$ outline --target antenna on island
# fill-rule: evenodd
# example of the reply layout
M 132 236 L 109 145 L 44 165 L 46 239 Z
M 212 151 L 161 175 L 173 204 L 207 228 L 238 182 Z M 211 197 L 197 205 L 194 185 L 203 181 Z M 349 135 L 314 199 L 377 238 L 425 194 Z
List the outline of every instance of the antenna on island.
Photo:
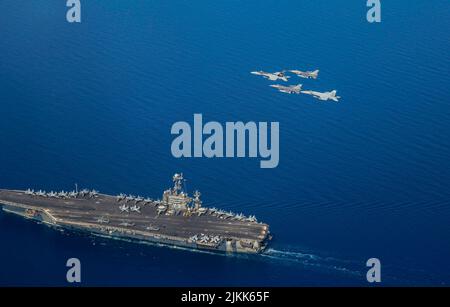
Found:
M 184 193 L 188 194 L 186 193 L 188 193 L 186 182 L 188 180 L 184 179 L 183 180 L 183 185 Z

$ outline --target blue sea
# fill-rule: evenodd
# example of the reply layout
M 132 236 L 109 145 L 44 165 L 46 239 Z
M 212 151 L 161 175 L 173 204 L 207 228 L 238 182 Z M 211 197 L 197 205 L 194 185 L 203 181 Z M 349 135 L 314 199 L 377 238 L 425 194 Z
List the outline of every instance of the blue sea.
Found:
M 450 3 L 444 0 L 382 1 L 382 23 L 372 25 L 366 21 L 366 1 L 293 0 L 206 1 L 82 0 L 82 23 L 67 23 L 65 0 L 1 0 L 0 5 L 0 188 L 13 189 L 73 190 L 75 184 L 110 194 L 126 193 L 157 198 L 169 187 L 174 172 L 184 172 L 188 192 L 200 189 L 205 205 L 254 215 L 270 225 L 274 237 L 266 254 L 231 256 L 97 238 L 89 235 L 57 231 L 6 213 L 0 213 L 0 285 L 66 285 L 67 258 L 77 257 L 82 264 L 82 286 L 368 286 L 366 260 L 377 257 L 381 262 L 382 285 L 419 286 L 450 285 L 450 39 Z M 280 122 L 280 164 L 274 169 L 260 169 L 259 159 L 243 158 L 174 158 L 171 153 L 171 125 L 179 120 L 192 123 L 194 113 L 202 113 L 204 121 Z M 267 86 L 272 83 L 249 72 L 255 70 L 278 71 L 284 69 L 321 70 L 318 80 L 290 79 L 291 83 L 303 83 L 304 88 L 318 91 L 339 90 L 340 103 L 321 103 L 306 95 L 285 95 Z

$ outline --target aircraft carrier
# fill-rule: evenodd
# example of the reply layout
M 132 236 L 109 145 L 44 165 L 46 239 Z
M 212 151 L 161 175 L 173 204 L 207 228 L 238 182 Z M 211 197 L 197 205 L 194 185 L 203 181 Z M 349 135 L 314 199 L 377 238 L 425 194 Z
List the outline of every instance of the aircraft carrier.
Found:
M 4 211 L 16 214 L 28 219 L 34 220 L 50 226 L 87 232 L 92 234 L 141 242 L 147 242 L 198 249 L 231 253 L 259 253 L 264 251 L 271 237 L 268 225 L 257 221 L 254 216 L 246 216 L 213 208 L 203 207 L 198 190 L 191 198 L 182 188 L 184 181 L 182 174 L 174 174 L 173 179 L 174 187 L 164 191 L 161 201 L 135 196 L 122 194 L 115 196 L 102 194 L 94 190 L 76 190 L 69 192 L 54 192 L 36 191 L 29 189 L 25 191 L 13 190 L 0 190 L 0 203 Z

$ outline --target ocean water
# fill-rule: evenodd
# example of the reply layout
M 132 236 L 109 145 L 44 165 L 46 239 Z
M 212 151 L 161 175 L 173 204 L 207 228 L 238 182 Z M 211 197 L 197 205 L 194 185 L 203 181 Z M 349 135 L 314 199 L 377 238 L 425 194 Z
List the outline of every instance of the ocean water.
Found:
M 450 285 L 450 99 L 448 93 L 450 82 L 450 4 L 445 0 L 382 1 L 382 23 L 367 23 L 365 1 L 288 0 L 268 1 L 180 1 L 108 0 L 82 1 L 82 24 L 67 24 L 65 1 L 51 0 L 30 1 L 2 0 L 0 6 L 0 188 L 69 190 L 78 185 L 117 195 L 121 192 L 158 198 L 175 172 L 184 172 L 188 190 L 200 189 L 205 204 L 256 216 L 270 225 L 274 238 L 267 254 L 256 256 L 227 256 L 118 241 L 58 231 L 0 212 L 0 285 L 66 285 L 66 259 L 77 256 L 82 264 L 82 285 L 202 286 L 318 286 L 366 285 L 367 258 L 379 258 L 382 265 L 382 285 Z M 170 126 L 177 121 L 193 121 L 193 113 L 202 113 L 205 121 L 280 121 L 280 165 L 274 169 L 260 169 L 258 159 L 177 159 L 172 156 Z M 337 89 L 342 103 L 320 103 L 305 95 L 285 95 L 267 87 L 271 83 L 248 72 L 255 70 L 275 71 L 285 69 L 321 69 L 318 81 L 298 79 L 308 89 L 323 91 Z

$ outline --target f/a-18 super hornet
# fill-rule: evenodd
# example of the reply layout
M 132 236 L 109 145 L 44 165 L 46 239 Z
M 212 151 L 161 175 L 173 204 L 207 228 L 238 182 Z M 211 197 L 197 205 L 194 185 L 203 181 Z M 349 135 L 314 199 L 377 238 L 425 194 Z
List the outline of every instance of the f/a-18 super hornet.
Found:
M 340 96 L 336 96 L 337 91 L 335 90 L 334 90 L 330 92 L 324 92 L 324 93 L 313 91 L 308 90 L 306 91 L 302 91 L 301 93 L 313 96 L 315 98 L 323 101 L 332 100 L 336 102 L 338 102 L 341 97 Z
M 107 220 L 106 218 L 102 216 L 97 219 L 96 220 L 97 222 L 101 224 L 105 223 L 109 223 L 110 222 L 108 218 Z
M 288 70 L 292 73 L 298 76 L 299 77 L 307 79 L 316 79 L 318 78 L 319 70 L 312 71 L 308 71 L 292 70 Z
M 120 211 L 123 212 L 129 212 L 130 208 L 130 207 L 125 204 L 124 204 L 120 206 L 119 207 Z
M 250 73 L 252 74 L 262 76 L 267 79 L 272 80 L 270 81 L 282 80 L 286 82 L 287 82 L 290 77 L 285 75 L 285 71 L 271 73 L 262 71 L 254 71 Z
M 289 94 L 300 94 L 302 88 L 302 84 L 286 86 L 275 84 L 276 85 L 271 85 L 269 86 L 275 88 L 280 92 L 281 92 Z
M 130 207 L 130 210 L 133 212 L 141 213 L 140 209 L 142 208 L 138 207 L 140 206 L 134 205 Z

